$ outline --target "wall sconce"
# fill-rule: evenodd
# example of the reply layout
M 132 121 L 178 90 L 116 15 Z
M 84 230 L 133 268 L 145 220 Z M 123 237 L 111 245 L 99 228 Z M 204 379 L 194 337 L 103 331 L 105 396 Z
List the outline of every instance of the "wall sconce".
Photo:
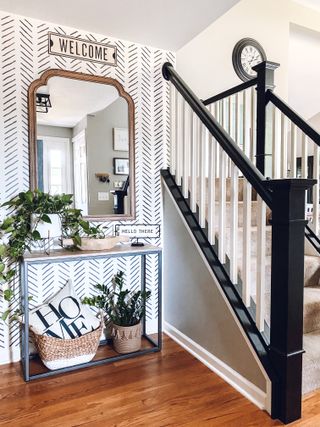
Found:
M 36 112 L 43 113 L 48 113 L 50 107 L 51 108 L 52 107 L 49 94 L 36 93 Z
M 110 178 L 108 177 L 111 176 L 107 173 L 97 173 L 95 174 L 96 178 L 100 181 L 98 182 L 104 183 L 108 183 L 110 182 Z

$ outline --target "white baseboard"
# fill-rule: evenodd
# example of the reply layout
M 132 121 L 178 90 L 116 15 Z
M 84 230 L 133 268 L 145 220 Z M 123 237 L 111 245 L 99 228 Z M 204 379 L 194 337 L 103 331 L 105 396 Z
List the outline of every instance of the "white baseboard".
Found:
M 181 346 L 195 357 L 229 384 L 258 407 L 264 410 L 268 410 L 267 398 L 267 394 L 261 390 L 229 366 L 202 347 L 184 334 L 173 326 L 167 322 L 164 322 L 164 332 Z
M 9 350 L 11 349 L 5 349 L 9 351 L 7 351 L 0 355 L 0 365 L 3 365 L 17 362 L 21 360 L 21 354 L 19 347 L 17 350 L 11 351 Z

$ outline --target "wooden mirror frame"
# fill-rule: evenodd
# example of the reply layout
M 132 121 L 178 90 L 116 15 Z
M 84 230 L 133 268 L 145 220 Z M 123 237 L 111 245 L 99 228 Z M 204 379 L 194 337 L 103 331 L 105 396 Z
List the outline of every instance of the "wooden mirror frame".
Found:
M 29 149 L 29 158 L 30 188 L 34 191 L 37 187 L 37 160 L 36 139 L 37 141 L 36 130 L 37 123 L 36 116 L 36 92 L 38 88 L 47 84 L 48 80 L 52 77 L 62 77 L 71 79 L 110 85 L 114 86 L 117 90 L 120 96 L 126 100 L 128 105 L 129 161 L 130 191 L 130 214 L 96 215 L 98 216 L 90 215 L 84 217 L 91 221 L 116 221 L 131 220 L 135 219 L 135 159 L 134 128 L 134 113 L 135 109 L 133 100 L 118 81 L 112 78 L 93 75 L 77 72 L 58 69 L 49 69 L 42 74 L 39 79 L 32 82 L 28 90 Z

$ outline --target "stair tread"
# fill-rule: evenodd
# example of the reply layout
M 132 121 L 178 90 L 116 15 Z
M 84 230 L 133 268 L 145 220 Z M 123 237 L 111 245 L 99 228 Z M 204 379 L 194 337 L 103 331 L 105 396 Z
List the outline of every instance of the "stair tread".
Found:
M 305 352 L 303 359 L 303 381 L 302 388 L 303 394 L 307 393 L 316 389 L 320 388 L 320 330 L 317 330 L 304 334 L 303 339 L 303 345 Z

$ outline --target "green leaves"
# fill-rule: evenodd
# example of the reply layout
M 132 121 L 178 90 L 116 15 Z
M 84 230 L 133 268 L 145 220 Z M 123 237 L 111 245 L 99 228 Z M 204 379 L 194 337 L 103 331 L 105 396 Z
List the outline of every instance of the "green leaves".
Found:
M 4 298 L 6 301 L 10 301 L 13 298 L 14 294 L 12 290 L 11 289 L 7 289 L 3 292 Z
M 79 235 L 75 235 L 74 237 L 73 235 L 73 241 L 76 247 L 77 246 L 81 246 L 81 237 Z
M 3 321 L 6 321 L 10 313 L 10 312 L 9 308 L 8 310 L 4 311 L 4 313 L 2 313 L 1 318 Z
M 41 217 L 41 221 L 45 222 L 46 223 L 50 223 L 50 224 L 52 223 L 50 217 L 46 214 L 42 214 Z
M 1 258 L 5 256 L 6 252 L 7 249 L 5 245 L 1 244 L 3 245 L 0 244 L 0 256 Z
M 5 219 L 4 220 L 1 225 L 0 228 L 3 230 L 8 231 L 8 230 L 12 225 L 15 222 L 14 219 L 15 218 L 9 217 Z
M 119 271 L 112 279 L 113 288 L 108 288 L 108 285 L 100 284 L 95 285 L 95 289 L 98 291 L 98 295 L 91 297 L 86 297 L 81 301 L 84 303 L 104 310 L 111 321 L 120 326 L 132 326 L 140 322 L 145 314 L 145 308 L 147 300 L 151 297 L 151 291 L 141 291 L 133 292 L 128 289 L 124 289 L 124 271 Z
M 63 219 L 69 216 L 70 205 L 72 204 L 72 195 L 51 195 L 38 190 L 33 191 L 29 190 L 25 192 L 21 192 L 16 196 L 5 202 L 1 206 L 7 209 L 7 216 L 0 224 L 0 237 L 6 241 L 0 244 L 0 283 L 9 283 L 14 279 L 17 274 L 16 266 L 20 261 L 24 253 L 32 247 L 32 242 L 41 240 L 41 235 L 36 228 L 40 220 L 46 223 L 52 223 L 49 214 L 57 214 Z M 12 291 L 7 289 L 3 293 L 4 300 L 11 301 L 13 297 Z M 74 222 L 77 223 L 80 217 L 82 219 L 80 210 L 73 210 Z M 38 218 L 34 223 L 30 220 L 33 213 Z M 7 318 L 8 314 L 7 312 L 2 315 L 2 318 Z
M 40 231 L 34 230 L 32 233 L 32 239 L 36 241 L 41 240 L 41 236 L 39 232 Z

